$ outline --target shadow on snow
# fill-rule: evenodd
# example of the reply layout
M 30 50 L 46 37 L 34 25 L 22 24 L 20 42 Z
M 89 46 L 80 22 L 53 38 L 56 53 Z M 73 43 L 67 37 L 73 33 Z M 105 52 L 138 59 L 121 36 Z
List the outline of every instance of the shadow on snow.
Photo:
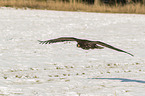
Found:
M 114 80 L 121 80 L 121 82 L 134 82 L 141 83 L 145 83 L 145 81 L 141 80 L 136 80 L 123 78 L 87 78 L 90 79 L 101 79 Z

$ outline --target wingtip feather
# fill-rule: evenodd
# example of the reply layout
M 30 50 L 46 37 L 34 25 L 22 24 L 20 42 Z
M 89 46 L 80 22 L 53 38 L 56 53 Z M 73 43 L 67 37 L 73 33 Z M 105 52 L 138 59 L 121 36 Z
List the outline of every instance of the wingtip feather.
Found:
M 43 41 L 40 40 L 36 40 L 40 43 L 38 44 L 44 44 Z

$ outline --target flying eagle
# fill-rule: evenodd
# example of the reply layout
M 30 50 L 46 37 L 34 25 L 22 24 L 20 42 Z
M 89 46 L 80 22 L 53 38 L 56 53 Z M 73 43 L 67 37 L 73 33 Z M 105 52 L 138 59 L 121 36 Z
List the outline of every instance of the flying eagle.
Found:
M 48 44 L 53 43 L 61 42 L 68 41 L 76 41 L 77 43 L 77 47 L 81 48 L 85 50 L 94 49 L 104 49 L 102 48 L 107 47 L 117 51 L 126 53 L 132 56 L 135 56 L 132 54 L 127 52 L 112 46 L 103 42 L 99 41 L 92 41 L 84 39 L 80 39 L 72 37 L 59 37 L 61 38 L 52 39 L 44 41 L 37 40 L 41 43 L 39 44 L 46 44 L 50 43 Z

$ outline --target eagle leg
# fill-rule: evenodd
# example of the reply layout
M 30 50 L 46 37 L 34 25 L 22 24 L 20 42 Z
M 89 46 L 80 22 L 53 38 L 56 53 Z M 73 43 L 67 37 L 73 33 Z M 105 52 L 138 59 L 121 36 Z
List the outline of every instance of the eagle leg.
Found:
M 102 49 L 105 48 L 97 45 L 96 45 L 95 44 L 95 48 L 98 49 Z

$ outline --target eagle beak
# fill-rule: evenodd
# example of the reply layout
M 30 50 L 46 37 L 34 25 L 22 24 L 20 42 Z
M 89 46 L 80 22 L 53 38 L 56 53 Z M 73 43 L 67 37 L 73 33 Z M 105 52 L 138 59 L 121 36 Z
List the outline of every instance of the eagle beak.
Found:
M 80 47 L 79 43 L 78 45 L 77 43 L 77 47 Z

